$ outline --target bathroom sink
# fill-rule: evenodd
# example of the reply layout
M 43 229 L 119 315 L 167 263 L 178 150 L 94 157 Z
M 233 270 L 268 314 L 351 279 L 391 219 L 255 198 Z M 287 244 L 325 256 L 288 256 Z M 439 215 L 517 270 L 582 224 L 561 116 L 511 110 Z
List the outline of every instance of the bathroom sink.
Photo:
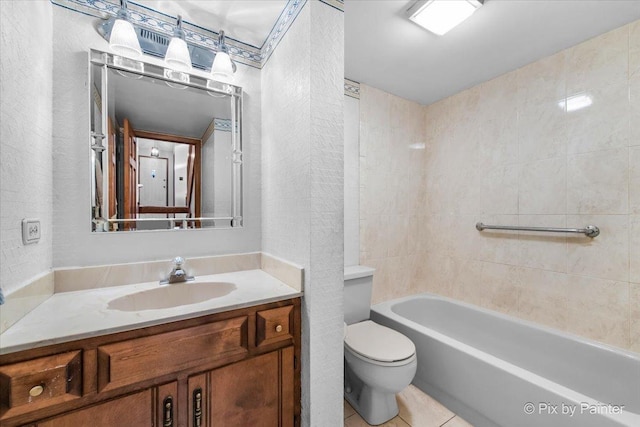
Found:
M 186 282 L 184 283 L 166 285 L 151 289 L 123 296 L 110 301 L 108 305 L 108 309 L 123 311 L 138 311 L 159 309 L 163 309 L 199 303 L 209 300 L 222 297 L 236 289 L 235 284 L 224 282 Z

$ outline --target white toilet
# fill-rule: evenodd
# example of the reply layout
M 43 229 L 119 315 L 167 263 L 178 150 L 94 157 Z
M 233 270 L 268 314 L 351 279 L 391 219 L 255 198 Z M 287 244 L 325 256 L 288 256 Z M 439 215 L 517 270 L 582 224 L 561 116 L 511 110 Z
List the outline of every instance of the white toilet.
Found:
M 410 384 L 416 372 L 417 364 L 415 345 L 409 338 L 398 332 L 369 320 L 374 268 L 362 266 L 345 267 L 344 280 L 345 332 L 344 346 L 345 366 L 345 398 L 368 424 L 375 425 L 383 424 L 399 413 L 395 395 Z

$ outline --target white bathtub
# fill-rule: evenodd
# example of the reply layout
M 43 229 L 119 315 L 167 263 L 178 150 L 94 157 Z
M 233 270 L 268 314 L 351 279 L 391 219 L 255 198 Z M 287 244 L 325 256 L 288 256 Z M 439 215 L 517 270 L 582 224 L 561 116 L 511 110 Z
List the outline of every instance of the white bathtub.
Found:
M 640 426 L 640 355 L 632 353 L 458 301 L 430 294 L 421 294 L 374 305 L 371 312 L 371 319 L 401 332 L 413 340 L 417 348 L 418 366 L 414 384 L 475 426 L 502 427 L 574 426 L 579 427 Z

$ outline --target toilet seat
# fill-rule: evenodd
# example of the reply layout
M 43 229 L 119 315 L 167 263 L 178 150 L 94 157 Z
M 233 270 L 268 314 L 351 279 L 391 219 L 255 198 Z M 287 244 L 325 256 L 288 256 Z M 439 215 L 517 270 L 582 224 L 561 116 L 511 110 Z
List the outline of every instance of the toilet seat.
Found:
M 377 324 L 370 320 L 348 325 L 345 340 L 345 351 L 349 351 L 357 357 L 366 361 L 381 365 L 399 366 L 411 362 L 415 357 L 415 345 L 411 340 L 402 334 L 387 327 Z

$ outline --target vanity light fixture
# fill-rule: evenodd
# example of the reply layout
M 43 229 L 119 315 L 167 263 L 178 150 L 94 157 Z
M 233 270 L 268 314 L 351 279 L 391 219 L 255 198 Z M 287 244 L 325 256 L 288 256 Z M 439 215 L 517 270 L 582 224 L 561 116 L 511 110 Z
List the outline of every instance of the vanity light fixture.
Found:
M 210 68 L 210 80 L 212 84 L 212 89 L 220 90 L 215 83 L 220 81 L 230 83 L 237 69 L 235 62 L 231 59 L 228 46 L 225 41 L 225 33 L 221 30 L 214 49 L 192 43 L 187 43 L 185 33 L 182 27 L 182 17 L 178 15 L 176 25 L 171 36 L 152 28 L 148 28 L 143 19 L 137 24 L 138 17 L 132 14 L 127 7 L 127 0 L 120 0 L 120 8 L 115 16 L 110 16 L 96 27 L 99 34 L 108 41 L 113 54 L 113 64 L 120 69 L 130 70 L 138 74 L 144 73 L 144 64 L 139 59 L 143 53 L 164 59 L 164 76 L 169 86 L 185 90 L 190 82 L 190 74 L 195 69 L 205 70 Z M 166 23 L 160 21 L 163 29 L 167 27 Z
M 229 80 L 233 79 L 233 75 L 237 69 L 236 65 L 229 56 L 229 50 L 225 42 L 225 38 L 224 31 L 220 31 L 218 42 L 218 48 L 213 61 L 211 69 L 211 77 L 217 80 Z
M 178 14 L 176 27 L 172 38 L 166 51 L 164 61 L 167 67 L 164 71 L 164 76 L 169 79 L 183 83 L 190 83 L 190 78 L 188 73 L 192 71 L 192 64 L 189 49 L 185 40 L 185 34 L 182 28 L 182 17 Z M 171 83 L 167 80 L 166 84 L 171 87 L 178 89 L 186 89 L 187 86 Z
M 558 106 L 562 109 L 567 111 L 565 112 L 570 112 L 582 109 L 588 107 L 592 105 L 593 101 L 591 96 L 585 93 L 580 93 L 566 98 L 559 101 Z
M 484 0 L 417 0 L 407 11 L 410 20 L 431 32 L 439 35 L 443 35 L 467 19 L 479 8 L 483 5 Z
M 110 48 L 118 55 L 124 56 L 132 58 L 137 58 L 141 56 L 142 52 L 139 41 L 134 28 L 129 19 L 129 13 L 127 9 L 127 0 L 120 0 L 120 9 L 118 12 L 110 33 L 109 44 Z
M 173 37 L 172 37 L 166 52 L 164 60 L 167 67 L 180 72 L 190 72 L 192 69 L 191 57 L 190 56 L 189 49 L 185 40 L 185 34 L 182 28 L 182 17 L 178 14 L 177 22 Z

